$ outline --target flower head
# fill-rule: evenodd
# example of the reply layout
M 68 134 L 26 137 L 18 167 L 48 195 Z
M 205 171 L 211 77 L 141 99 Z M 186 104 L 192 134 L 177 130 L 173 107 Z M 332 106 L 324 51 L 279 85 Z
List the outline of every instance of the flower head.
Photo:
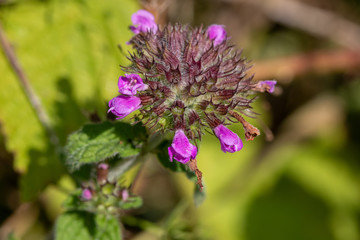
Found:
M 134 47 L 136 52 L 129 57 L 132 63 L 129 67 L 122 67 L 125 72 L 147 77 L 142 79 L 148 88 L 135 94 L 141 101 L 140 113 L 136 116 L 146 125 L 156 131 L 167 132 L 182 129 L 190 140 L 201 139 L 204 129 L 208 127 L 212 129 L 221 123 L 230 124 L 232 117 L 229 111 L 233 110 L 240 113 L 244 112 L 251 113 L 251 103 L 254 97 L 252 77 L 247 77 L 246 71 L 249 67 L 245 59 L 241 57 L 241 52 L 228 42 L 227 38 L 221 37 L 222 43 L 214 48 L 214 40 L 207 35 L 214 32 L 214 26 L 207 29 L 199 28 L 193 28 L 177 24 L 173 25 L 168 25 L 155 33 L 151 32 L 136 35 L 128 42 Z
M 158 29 L 157 25 L 154 20 L 154 16 L 149 12 L 145 10 L 140 10 L 138 11 L 132 15 L 131 19 L 134 26 L 130 26 L 130 29 L 136 34 L 138 34 L 142 32 L 146 33 L 147 32 L 151 32 L 156 33 Z
M 84 188 L 86 189 L 83 189 L 82 193 L 81 198 L 87 201 L 92 199 L 92 193 L 90 189 L 88 188 Z
M 154 21 L 154 17 L 147 11 L 141 10 L 131 16 L 134 26 L 129 27 L 136 33 L 128 43 L 134 48 L 134 53 L 129 55 L 130 65 L 122 68 L 127 74 L 119 79 L 119 90 L 122 95 L 111 100 L 109 104 L 109 111 L 122 118 L 139 108 L 136 118 L 154 132 L 175 132 L 174 139 L 168 150 L 170 161 L 175 160 L 188 165 L 190 170 L 195 172 L 198 179 L 198 184 L 202 189 L 201 178 L 202 174 L 196 164 L 197 147 L 193 145 L 190 141 L 200 140 L 206 129 L 210 128 L 219 139 L 223 152 L 232 152 L 239 151 L 243 146 L 241 139 L 233 132 L 224 126 L 236 121 L 241 123 L 245 130 L 245 138 L 250 141 L 260 134 L 259 130 L 246 122 L 242 115 L 249 116 L 253 115 L 251 104 L 255 98 L 255 92 L 274 91 L 275 81 L 265 81 L 258 83 L 254 83 L 251 76 L 247 76 L 247 71 L 250 67 L 246 59 L 241 56 L 241 51 L 231 44 L 223 25 L 212 25 L 205 29 L 198 27 L 193 28 L 187 25 L 169 24 L 159 29 Z
M 134 95 L 139 91 L 145 90 L 149 87 L 147 85 L 143 83 L 143 81 L 139 75 L 135 74 L 125 74 L 125 78 L 124 76 L 120 76 L 118 82 L 119 91 L 121 94 L 130 95 Z
M 168 149 L 168 151 L 170 158 L 171 163 L 173 160 L 173 158 L 178 161 L 184 164 L 187 163 L 191 159 L 195 159 L 195 158 L 197 154 L 197 148 L 193 145 L 190 143 L 183 130 L 177 130 L 174 137 L 173 141 L 171 145 Z
M 110 112 L 119 117 L 116 119 L 121 119 L 125 117 L 131 113 L 132 112 L 140 108 L 141 106 L 141 99 L 135 96 L 126 96 L 122 95 L 114 98 L 109 102 L 109 108 L 108 112 L 112 111 Z
M 232 153 L 241 150 L 243 146 L 243 144 L 241 140 L 238 136 L 238 135 L 233 132 L 224 126 L 224 125 L 221 124 L 219 125 L 213 129 L 214 134 L 217 136 L 220 142 L 222 151 L 224 152 L 228 152 Z
M 214 24 L 208 27 L 207 32 L 208 35 L 211 40 L 214 40 L 214 46 L 216 46 L 220 44 L 226 39 L 226 35 L 227 35 L 225 30 L 223 26 L 222 25 L 218 25 Z

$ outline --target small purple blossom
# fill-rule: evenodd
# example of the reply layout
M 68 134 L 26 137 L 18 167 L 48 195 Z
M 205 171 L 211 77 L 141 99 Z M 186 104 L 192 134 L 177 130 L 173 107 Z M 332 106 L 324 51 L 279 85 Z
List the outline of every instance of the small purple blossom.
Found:
M 121 192 L 121 197 L 123 201 L 125 201 L 130 197 L 129 193 L 127 189 L 123 189 Z
M 136 74 L 125 74 L 125 78 L 124 76 L 120 76 L 118 82 L 119 91 L 121 94 L 130 95 L 135 95 L 137 91 L 139 91 L 146 90 L 148 87 L 148 85 L 144 84 L 140 76 Z
M 211 40 L 214 40 L 214 46 L 216 46 L 222 43 L 226 38 L 227 34 L 223 26 L 222 25 L 218 25 L 214 24 L 208 27 L 207 32 L 208 35 Z
M 190 143 L 183 130 L 180 129 L 176 131 L 173 141 L 170 147 L 168 147 L 168 152 L 170 159 L 171 163 L 173 160 L 173 158 L 181 163 L 185 164 L 186 163 L 191 159 L 195 159 L 195 158 L 197 154 L 197 150 L 196 146 L 195 146 Z
M 242 140 L 238 137 L 239 136 L 221 124 L 214 128 L 213 130 L 215 134 L 219 139 L 221 146 L 222 151 L 224 152 L 228 152 L 232 153 L 241 150 L 243 146 Z
M 135 96 L 125 96 L 121 95 L 114 98 L 109 102 L 109 108 L 108 112 L 112 111 L 110 112 L 119 117 L 116 119 L 121 119 L 125 117 L 131 113 L 132 112 L 140 108 L 141 106 L 141 99 Z
M 264 81 L 257 82 L 259 83 L 257 84 L 261 91 L 266 91 L 270 93 L 273 93 L 275 88 L 275 86 L 277 83 L 277 81 L 273 80 L 268 80 Z
M 100 163 L 98 166 L 99 169 L 107 170 L 109 166 L 108 164 L 104 163 Z
M 97 180 L 98 184 L 103 185 L 107 183 L 108 173 L 109 169 L 108 171 L 109 165 L 105 163 L 100 163 L 97 168 L 96 174 L 97 176 Z
M 86 189 L 83 189 L 81 197 L 83 198 L 81 199 L 87 200 L 85 201 L 91 200 L 92 196 L 92 193 L 90 189 L 88 188 L 84 188 Z
M 154 20 L 154 16 L 149 12 L 145 10 L 140 10 L 138 11 L 132 15 L 131 19 L 134 26 L 130 26 L 130 29 L 136 34 L 140 34 L 138 33 L 143 32 L 145 33 L 151 31 L 152 33 L 156 33 L 158 29 L 158 27 Z

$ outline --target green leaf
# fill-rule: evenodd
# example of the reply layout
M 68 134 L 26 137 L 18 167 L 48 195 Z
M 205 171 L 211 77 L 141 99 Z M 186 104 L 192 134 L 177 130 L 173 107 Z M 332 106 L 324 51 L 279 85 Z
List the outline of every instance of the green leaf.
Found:
M 55 240 L 70 240 L 74 239 L 83 240 L 91 239 L 91 236 L 94 235 L 95 228 L 95 224 L 94 215 L 90 213 L 86 212 L 82 212 L 78 211 L 79 212 L 67 212 L 59 216 L 56 223 L 55 234 Z
M 81 189 L 77 189 L 77 190 L 70 194 L 64 202 L 63 201 L 62 207 L 69 211 L 72 210 L 86 210 L 86 202 L 82 201 L 81 198 L 82 191 Z
M 128 60 L 117 50 L 117 44 L 121 44 L 125 52 L 132 49 L 125 44 L 133 34 L 128 28 L 131 23 L 131 14 L 139 8 L 137 2 L 132 0 L 122 0 L 120 5 L 117 0 L 103 1 L 72 1 L 52 0 L 50 1 L 18 1 L 10 7 L 1 8 L 1 19 L 3 29 L 16 52 L 19 62 L 28 78 L 31 85 L 49 116 L 51 123 L 60 139 L 61 144 L 65 143 L 67 135 L 82 126 L 86 120 L 85 116 L 95 112 L 100 113 L 101 118 L 107 112 L 105 103 L 117 94 L 116 83 L 119 75 L 123 74 L 118 65 L 128 65 Z M 0 113 L 1 131 L 6 137 L 5 145 L 8 151 L 14 154 L 14 167 L 16 171 L 22 174 L 21 185 L 21 194 L 24 200 L 30 200 L 49 183 L 55 183 L 59 176 L 65 172 L 49 143 L 49 139 L 27 99 L 14 73 L 4 56 L 3 51 L 0 51 L 0 73 L 1 77 L 0 100 Z
M 69 136 L 66 147 L 67 157 L 66 163 L 70 166 L 72 170 L 79 169 L 79 167 L 85 164 L 100 162 L 117 154 L 123 158 L 133 156 L 140 153 L 141 146 L 146 139 L 146 129 L 138 125 L 132 126 L 128 123 L 118 122 L 114 123 L 108 122 L 104 122 L 99 124 L 88 124 L 78 131 Z
M 119 208 L 127 210 L 129 209 L 133 209 L 140 208 L 142 206 L 143 202 L 141 197 L 136 196 L 128 198 L 126 201 L 123 201 L 119 202 Z
M 118 221 L 114 216 L 110 215 L 100 214 L 95 215 L 95 219 L 97 227 L 95 234 L 94 239 L 105 240 L 120 240 L 122 239 L 120 226 Z
M 67 212 L 61 215 L 57 220 L 55 228 L 55 240 L 91 240 L 95 239 L 100 240 L 122 240 L 121 229 L 119 225 L 118 221 L 115 217 L 111 215 L 95 214 L 83 211 L 70 211 L 72 212 Z
M 56 183 L 56 179 L 57 181 L 65 171 L 65 167 L 61 162 L 58 156 L 53 152 L 39 151 L 40 150 L 30 149 L 28 154 L 32 158 L 27 171 L 20 179 L 21 195 L 22 201 L 30 201 L 36 198 L 39 193 L 50 183 Z M 55 151 L 51 149 L 47 151 Z

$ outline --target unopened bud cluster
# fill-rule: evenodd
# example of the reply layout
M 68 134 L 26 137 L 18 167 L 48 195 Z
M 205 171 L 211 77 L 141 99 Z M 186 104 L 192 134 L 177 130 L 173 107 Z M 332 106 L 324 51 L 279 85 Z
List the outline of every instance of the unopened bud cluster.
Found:
M 97 166 L 96 177 L 96 182 L 91 181 L 87 183 L 83 183 L 83 188 L 80 197 L 81 200 L 88 205 L 88 210 L 93 211 L 102 211 L 113 214 L 117 214 L 120 207 L 121 210 L 121 205 L 126 204 L 130 197 L 129 193 L 127 189 L 120 186 L 116 183 L 112 183 L 108 181 L 108 175 L 109 165 L 105 163 L 102 163 Z
M 153 16 L 148 12 L 141 10 L 132 16 L 133 25 L 129 28 L 136 34 L 128 43 L 134 47 L 135 51 L 129 58 L 131 65 L 122 69 L 129 74 L 119 77 L 118 87 L 121 95 L 111 100 L 109 104 L 109 110 L 119 118 L 123 118 L 135 110 L 139 110 L 135 118 L 145 124 L 151 130 L 164 132 L 175 132 L 173 143 L 169 148 L 170 160 L 174 159 L 182 163 L 186 163 L 196 157 L 197 147 L 189 141 L 200 140 L 206 128 L 211 129 L 220 141 L 223 152 L 235 152 L 240 150 L 243 145 L 240 137 L 224 126 L 234 122 L 240 122 L 244 125 L 246 140 L 252 139 L 260 133 L 257 129 L 246 122 L 242 116 L 251 114 L 251 106 L 255 92 L 273 92 L 276 81 L 252 82 L 252 76 L 248 76 L 246 72 L 250 67 L 237 48 L 230 44 L 224 27 L 220 25 L 212 25 L 205 29 L 201 27 L 195 28 L 178 24 L 170 25 L 160 28 L 155 24 Z

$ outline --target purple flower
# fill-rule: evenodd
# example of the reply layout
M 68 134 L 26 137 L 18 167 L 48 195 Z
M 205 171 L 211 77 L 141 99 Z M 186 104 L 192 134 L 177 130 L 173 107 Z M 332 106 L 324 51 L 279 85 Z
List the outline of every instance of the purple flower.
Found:
M 109 167 L 109 165 L 105 163 L 100 163 L 98 166 L 99 169 L 107 170 Z
M 130 95 L 135 95 L 137 91 L 139 91 L 146 90 L 148 87 L 148 85 L 144 84 L 140 76 L 136 74 L 125 74 L 125 78 L 124 76 L 120 76 L 118 82 L 119 91 L 121 94 Z
M 141 99 L 135 96 L 125 96 L 121 95 L 123 96 L 118 96 L 109 101 L 109 108 L 108 112 L 112 111 L 110 112 L 119 117 L 116 119 L 121 119 L 125 117 L 131 113 L 132 112 L 140 108 L 141 106 Z
M 277 81 L 273 80 L 267 80 L 265 81 L 261 81 L 257 83 L 258 88 L 263 92 L 266 91 L 270 93 L 273 93 L 275 88 L 275 86 L 277 83 Z
M 241 150 L 243 146 L 242 140 L 238 137 L 239 136 L 227 128 L 223 125 L 218 125 L 218 126 L 213 129 L 213 130 L 215 134 L 219 139 L 220 140 L 221 148 L 223 152 L 228 152 L 232 153 Z
M 170 147 L 168 147 L 168 152 L 170 159 L 171 163 L 173 160 L 173 158 L 181 163 L 185 164 L 186 163 L 191 159 L 195 159 L 195 158 L 197 154 L 197 148 L 193 145 L 190 143 L 183 130 L 177 130 L 174 137 L 173 141 Z
M 123 189 L 121 192 L 121 197 L 123 201 L 125 201 L 130 197 L 129 193 L 127 189 Z
M 83 198 L 81 199 L 88 200 L 86 201 L 91 200 L 92 196 L 92 193 L 90 189 L 88 188 L 84 188 L 86 189 L 83 189 L 81 197 Z
M 130 26 L 130 28 L 135 34 L 139 34 L 141 32 L 145 32 L 151 31 L 152 33 L 156 33 L 158 28 L 158 27 L 154 20 L 154 16 L 149 12 L 145 10 L 140 10 L 138 11 L 132 15 L 131 19 L 134 26 Z
M 223 26 L 222 25 L 218 25 L 214 24 L 208 27 L 207 32 L 208 35 L 211 40 L 214 40 L 214 46 L 216 46 L 220 44 L 226 39 L 226 35 L 227 35 L 225 30 Z

